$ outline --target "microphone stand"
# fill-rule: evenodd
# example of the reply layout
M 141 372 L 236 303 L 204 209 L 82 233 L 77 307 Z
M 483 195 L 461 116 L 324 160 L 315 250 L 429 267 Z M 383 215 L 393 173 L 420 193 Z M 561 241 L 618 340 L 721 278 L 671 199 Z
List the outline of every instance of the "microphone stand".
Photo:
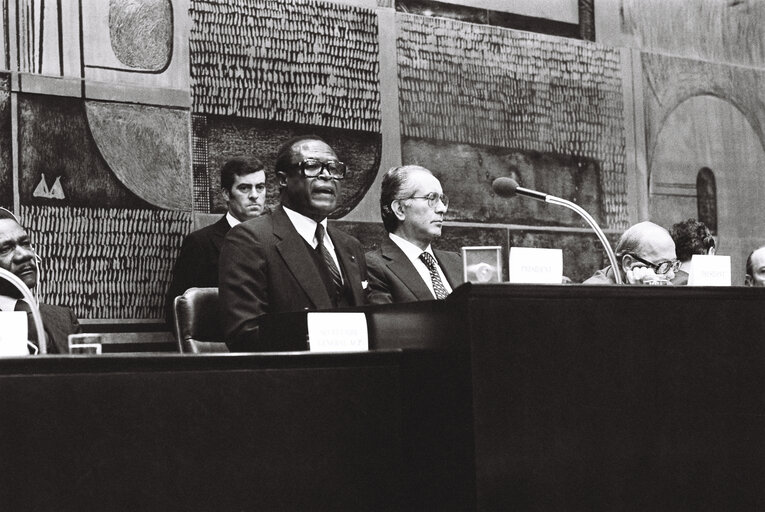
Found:
M 603 246 L 607 254 L 613 271 L 616 284 L 623 284 L 623 282 L 616 257 L 604 233 L 594 220 L 583 208 L 572 202 L 555 196 L 545 195 L 544 200 L 547 203 L 554 204 L 566 207 L 578 213 L 589 225 L 595 232 Z
M 20 291 L 25 299 L 29 302 L 34 324 L 37 330 L 38 344 L 40 354 L 47 354 L 47 349 L 45 339 L 44 329 L 42 320 L 37 302 L 29 289 L 21 279 L 6 269 L 0 268 L 0 277 L 8 281 Z

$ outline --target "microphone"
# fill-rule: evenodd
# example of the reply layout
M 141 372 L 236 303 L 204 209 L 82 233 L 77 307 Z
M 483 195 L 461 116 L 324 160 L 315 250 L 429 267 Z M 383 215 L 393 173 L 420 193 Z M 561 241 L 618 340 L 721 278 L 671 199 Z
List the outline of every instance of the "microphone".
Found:
M 492 188 L 495 193 L 501 197 L 509 198 L 519 194 L 537 200 L 546 201 L 548 197 L 547 194 L 533 190 L 520 187 L 516 181 L 510 178 L 505 177 L 501 177 L 494 180 L 492 184 Z
M 537 191 L 520 187 L 516 181 L 510 178 L 504 177 L 498 177 L 492 183 L 492 189 L 499 197 L 509 198 L 519 195 L 542 201 L 547 203 L 560 205 L 570 209 L 579 214 L 590 226 L 595 232 L 603 246 L 606 252 L 614 272 L 615 279 L 617 284 L 623 284 L 616 257 L 605 235 L 592 217 L 581 207 L 570 201 Z

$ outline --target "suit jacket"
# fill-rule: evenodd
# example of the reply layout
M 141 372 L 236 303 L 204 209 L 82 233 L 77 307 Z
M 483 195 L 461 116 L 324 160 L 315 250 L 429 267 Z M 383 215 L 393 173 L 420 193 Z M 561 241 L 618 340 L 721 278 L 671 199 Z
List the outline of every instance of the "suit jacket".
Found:
M 386 237 L 382 242 L 380 248 L 366 254 L 369 276 L 369 302 L 375 304 L 410 302 L 424 300 L 435 300 L 427 285 L 407 256 L 393 241 Z M 434 250 L 434 254 L 450 285 L 453 289 L 463 283 L 462 258 L 456 253 Z
M 231 228 L 224 214 L 217 222 L 189 234 L 184 240 L 173 270 L 173 277 L 167 293 L 166 300 L 165 316 L 168 323 L 174 326 L 173 305 L 175 297 L 181 295 L 188 289 L 194 287 L 218 287 L 218 261 L 225 236 Z
M 329 309 L 333 307 L 331 298 L 316 268 L 310 249 L 294 227 L 283 208 L 280 206 L 270 214 L 246 221 L 232 229 L 225 238 L 219 262 L 219 291 L 224 332 L 229 348 L 233 351 L 246 349 L 257 350 L 258 318 L 268 313 Z M 330 226 L 327 231 L 332 240 L 342 269 L 343 277 L 350 289 L 352 306 L 366 304 L 366 292 L 361 282 L 367 280 L 366 265 L 360 243 L 354 238 Z
M 48 353 L 69 354 L 68 341 L 68 334 L 81 333 L 81 327 L 74 313 L 68 308 L 40 303 L 39 308 L 43 323 L 47 336 L 47 349 Z M 38 340 L 31 340 L 36 343 Z

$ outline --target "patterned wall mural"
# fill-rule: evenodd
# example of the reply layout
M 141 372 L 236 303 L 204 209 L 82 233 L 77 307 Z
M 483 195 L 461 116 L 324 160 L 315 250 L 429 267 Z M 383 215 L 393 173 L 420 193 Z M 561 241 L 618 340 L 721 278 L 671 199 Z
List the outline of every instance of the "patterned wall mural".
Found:
M 606 228 L 623 228 L 627 221 L 624 163 L 623 100 L 620 57 L 617 50 L 588 43 L 450 20 L 400 14 L 398 19 L 399 87 L 402 136 L 405 140 L 405 160 L 433 165 L 439 163 L 432 158 L 439 152 L 412 142 L 419 139 L 462 143 L 471 147 L 472 156 L 462 169 L 459 162 L 449 183 L 455 186 L 463 172 L 469 170 L 471 179 L 459 185 L 460 193 L 453 202 L 452 214 L 456 220 L 478 219 L 495 222 L 533 222 L 534 218 L 546 222 L 579 223 L 565 211 L 553 213 L 551 218 L 534 206 L 515 203 L 520 211 L 485 197 L 494 178 L 515 172 L 521 185 L 532 188 L 538 185 L 553 194 L 560 193 L 601 214 Z M 529 159 L 537 159 L 537 165 L 528 165 Z
M 229 158 L 239 153 L 253 153 L 265 161 L 273 162 L 278 145 L 292 135 L 314 132 L 326 137 L 349 167 L 350 173 L 343 185 L 344 192 L 334 217 L 342 216 L 353 208 L 363 196 L 377 174 L 381 148 L 378 23 L 376 13 L 370 9 L 309 0 L 286 2 L 271 0 L 206 0 L 192 2 L 193 24 L 190 37 L 193 108 L 196 114 L 206 114 L 207 161 L 194 161 L 195 167 L 207 169 L 212 201 L 210 211 L 225 211 L 216 194 L 219 184 L 218 169 Z M 273 206 L 277 202 L 275 178 L 270 174 L 268 203 Z
M 395 2 L 383 2 L 376 8 L 317 0 L 82 0 L 81 10 L 75 3 L 8 0 L 8 28 L 1 33 L 6 40 L 18 35 L 19 47 L 5 44 L 2 59 L 14 71 L 27 72 L 12 91 L 8 79 L 0 76 L 0 185 L 19 177 L 0 196 L 5 205 L 16 208 L 28 225 L 46 263 L 42 300 L 69 306 L 83 319 L 161 319 L 164 294 L 180 242 L 201 214 L 223 212 L 217 170 L 229 157 L 246 152 L 258 156 L 270 171 L 278 145 L 293 134 L 312 132 L 324 136 L 351 169 L 334 222 L 373 248 L 379 239 L 381 225 L 376 215 L 356 223 L 341 219 L 363 201 L 379 174 L 385 129 L 401 136 L 401 162 L 425 164 L 438 172 L 452 199 L 449 220 L 488 225 L 485 229 L 454 226 L 445 230 L 442 246 L 451 250 L 503 240 L 503 245 L 563 244 L 570 276 L 583 279 L 603 256 L 594 238 L 578 230 L 584 225 L 571 214 L 535 204 L 501 202 L 489 192 L 492 179 L 502 175 L 578 202 L 610 229 L 626 226 L 622 72 L 619 51 L 580 40 L 515 31 L 505 28 L 395 12 Z M 381 35 L 379 9 L 389 9 L 384 30 L 395 35 L 394 68 L 380 69 Z M 400 126 L 383 126 L 382 95 L 398 93 Z M 560 232 L 509 231 L 496 225 L 517 223 L 564 229 Z M 382 73 L 398 77 L 398 91 L 380 91 Z M 275 178 L 269 171 L 269 206 L 278 202 Z M 16 138 L 19 152 L 14 158 L 6 141 Z M 11 117 L 11 97 L 16 100 L 16 117 Z M 18 189 L 18 204 L 7 190 Z

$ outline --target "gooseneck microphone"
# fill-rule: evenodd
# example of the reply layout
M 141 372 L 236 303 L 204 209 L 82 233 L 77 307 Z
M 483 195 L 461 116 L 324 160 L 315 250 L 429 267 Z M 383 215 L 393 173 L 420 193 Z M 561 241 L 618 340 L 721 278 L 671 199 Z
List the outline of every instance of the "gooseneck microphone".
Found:
M 592 217 L 581 207 L 570 201 L 537 191 L 520 187 L 516 181 L 510 178 L 505 177 L 501 177 L 494 180 L 492 184 L 493 191 L 500 197 L 509 198 L 519 195 L 542 201 L 547 203 L 560 205 L 568 208 L 579 214 L 589 225 L 595 232 L 603 246 L 609 259 L 614 275 L 617 284 L 623 284 L 616 257 L 605 235 Z

